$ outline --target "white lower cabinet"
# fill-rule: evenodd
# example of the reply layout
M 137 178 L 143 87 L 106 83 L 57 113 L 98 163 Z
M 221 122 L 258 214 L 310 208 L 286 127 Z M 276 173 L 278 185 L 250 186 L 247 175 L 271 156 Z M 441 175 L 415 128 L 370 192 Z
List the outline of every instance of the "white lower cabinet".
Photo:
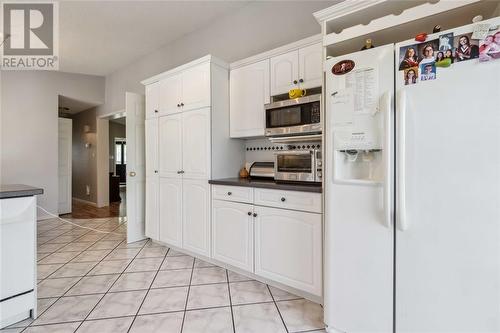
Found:
M 253 205 L 219 200 L 213 200 L 212 211 L 212 254 L 213 258 L 229 264 L 247 271 L 253 272 L 253 255 L 254 251 L 253 244 L 254 239 L 253 222 Z
M 159 177 L 155 176 L 150 177 L 146 177 L 145 210 L 145 235 L 155 240 L 159 240 L 159 213 L 158 209 L 159 201 Z
M 254 206 L 255 218 L 255 274 L 265 277 L 284 284 L 320 296 L 322 292 L 322 229 L 321 214 L 294 211 L 283 209 Z
M 182 246 L 182 200 L 183 188 L 182 184 L 183 182 L 181 178 L 160 178 L 159 193 L 159 203 L 157 207 L 159 206 L 159 241 L 167 243 L 176 246 Z
M 206 180 L 188 179 L 183 179 L 182 194 L 182 212 L 183 240 L 182 247 L 185 249 L 201 255 L 210 256 L 210 186 Z

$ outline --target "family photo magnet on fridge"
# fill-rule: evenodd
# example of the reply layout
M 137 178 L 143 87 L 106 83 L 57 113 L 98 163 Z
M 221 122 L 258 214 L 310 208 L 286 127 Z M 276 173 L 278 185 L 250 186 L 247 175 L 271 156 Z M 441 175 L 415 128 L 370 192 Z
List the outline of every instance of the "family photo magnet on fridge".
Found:
M 484 62 L 500 58 L 500 30 L 496 30 L 498 31 L 492 32 L 485 37 L 479 44 L 479 61 Z
M 460 35 L 458 36 L 454 36 L 454 62 L 469 61 L 467 60 L 475 59 L 479 57 L 479 50 L 478 41 L 471 38 L 472 32 L 467 34 Z
M 351 60 L 343 60 L 333 65 L 332 70 L 331 70 L 334 75 L 343 75 L 348 73 L 353 70 L 355 66 L 355 62 Z
M 407 85 L 412 85 L 418 83 L 418 77 L 419 73 L 418 71 L 418 67 L 411 67 L 409 68 L 404 70 L 404 74 L 403 72 L 404 78 L 404 84 Z
M 400 71 L 415 67 L 418 67 L 419 61 L 417 52 L 417 48 L 418 44 L 414 44 L 412 45 L 411 45 L 400 47 L 399 58 L 400 56 L 399 63 L 400 63 L 399 68 Z
M 436 39 L 434 40 L 426 41 L 425 43 L 419 44 L 417 48 L 418 54 L 420 60 L 419 63 L 420 65 L 428 63 L 434 63 L 435 61 L 436 52 L 439 48 L 439 41 L 440 40 Z
M 435 80 L 436 78 L 436 67 L 434 62 L 427 62 L 425 63 L 421 63 L 420 66 L 420 81 L 424 81 Z

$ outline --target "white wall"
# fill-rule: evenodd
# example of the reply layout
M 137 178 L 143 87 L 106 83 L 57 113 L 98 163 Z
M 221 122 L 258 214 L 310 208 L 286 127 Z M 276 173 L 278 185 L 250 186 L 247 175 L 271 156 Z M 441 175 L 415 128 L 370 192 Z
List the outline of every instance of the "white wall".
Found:
M 106 105 L 102 112 L 106 113 L 123 109 L 125 101 L 125 90 L 144 94 L 144 87 L 140 84 L 141 80 L 203 56 L 211 54 L 228 62 L 239 60 L 298 40 L 321 32 L 320 26 L 315 20 L 311 13 L 330 6 L 337 1 L 255 1 L 199 30 L 185 36 L 170 44 L 165 46 L 150 54 L 111 74 L 106 77 Z
M 51 212 L 57 213 L 58 207 L 58 94 L 90 102 L 104 103 L 104 77 L 48 71 L 3 71 L 1 75 L 0 150 L 0 182 L 5 184 L 12 183 L 20 183 L 44 188 L 44 194 L 38 197 L 38 204 Z M 44 217 L 39 213 L 39 217 Z

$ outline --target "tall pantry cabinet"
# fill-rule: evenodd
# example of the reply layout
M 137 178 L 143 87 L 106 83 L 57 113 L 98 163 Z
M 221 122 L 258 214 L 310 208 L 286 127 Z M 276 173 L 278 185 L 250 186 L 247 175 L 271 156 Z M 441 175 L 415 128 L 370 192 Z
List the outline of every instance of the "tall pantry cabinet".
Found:
M 205 256 L 210 256 L 211 191 L 207 180 L 213 178 L 234 177 L 243 163 L 244 153 L 242 141 L 229 139 L 229 77 L 227 64 L 209 55 L 148 79 L 142 82 L 146 87 L 146 119 L 145 123 L 146 147 L 146 236 L 158 241 Z

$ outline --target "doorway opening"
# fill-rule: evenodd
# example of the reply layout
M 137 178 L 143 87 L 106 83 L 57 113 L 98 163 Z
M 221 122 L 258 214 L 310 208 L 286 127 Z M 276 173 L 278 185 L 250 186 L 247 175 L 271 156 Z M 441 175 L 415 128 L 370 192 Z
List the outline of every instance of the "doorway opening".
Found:
M 109 202 L 110 206 L 118 206 L 119 216 L 124 218 L 126 214 L 127 176 L 127 160 L 126 127 L 126 117 L 120 117 L 118 118 L 110 119 L 108 127 L 109 127 Z

